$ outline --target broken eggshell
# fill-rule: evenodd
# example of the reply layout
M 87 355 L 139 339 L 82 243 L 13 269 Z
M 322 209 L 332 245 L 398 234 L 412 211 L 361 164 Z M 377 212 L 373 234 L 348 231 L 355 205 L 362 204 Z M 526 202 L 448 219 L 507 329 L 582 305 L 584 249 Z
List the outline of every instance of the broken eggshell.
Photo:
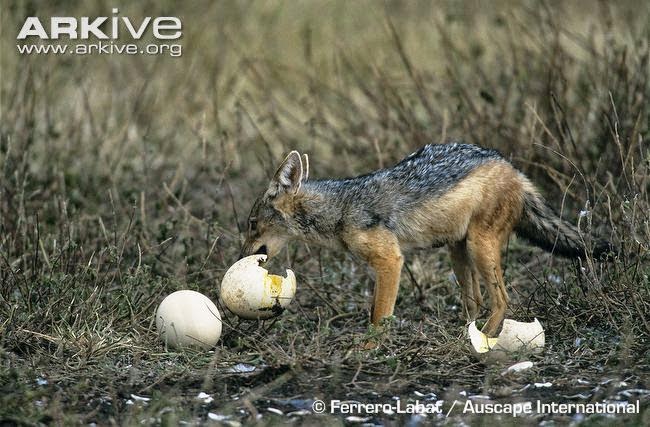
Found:
M 226 307 L 241 318 L 248 319 L 267 319 L 277 316 L 283 312 L 293 299 L 296 289 L 296 279 L 292 270 L 286 269 L 287 277 L 269 274 L 267 270 L 259 266 L 266 261 L 267 255 L 259 254 L 246 257 L 238 261 L 230 267 L 224 276 L 221 285 L 221 298 Z
M 481 359 L 492 361 L 505 361 L 511 359 L 515 354 L 536 353 L 541 352 L 545 344 L 545 335 L 544 330 L 540 322 L 536 319 L 532 322 L 520 322 L 510 319 L 505 319 L 500 334 L 495 338 L 489 337 L 477 328 L 475 322 L 471 322 L 468 328 L 468 332 L 473 352 Z

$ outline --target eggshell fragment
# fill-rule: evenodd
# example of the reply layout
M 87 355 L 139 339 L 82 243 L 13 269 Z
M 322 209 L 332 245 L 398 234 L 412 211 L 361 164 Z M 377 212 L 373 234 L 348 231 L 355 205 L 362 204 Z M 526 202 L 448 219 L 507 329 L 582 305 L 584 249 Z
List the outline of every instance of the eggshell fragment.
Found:
M 222 329 L 221 317 L 215 304 L 206 296 L 198 292 L 190 290 L 181 290 L 173 293 L 166 297 L 159 306 L 156 312 L 156 325 L 159 336 L 168 346 L 176 348 L 185 347 L 196 347 L 206 349 L 213 347 L 220 337 Z
M 524 371 L 533 367 L 534 363 L 530 361 L 523 361 L 514 364 L 505 369 L 502 373 L 502 375 L 505 375 L 511 373 L 516 373 Z
M 258 254 L 249 256 L 238 261 L 230 267 L 224 276 L 221 285 L 221 298 L 226 307 L 241 318 L 248 319 L 267 319 L 277 316 L 283 312 L 293 299 L 296 289 L 296 279 L 292 270 L 286 269 L 287 277 L 269 274 L 267 270 L 259 266 L 267 260 L 266 255 Z
M 468 334 L 470 339 L 471 347 L 475 355 L 484 360 L 497 361 L 503 361 L 511 359 L 513 355 L 517 354 L 532 353 L 537 353 L 542 351 L 545 344 L 545 335 L 544 330 L 540 322 L 536 319 L 532 322 L 520 322 L 510 319 L 504 319 L 503 327 L 498 337 L 494 338 L 489 337 L 477 329 L 475 322 L 471 322 L 468 328 Z

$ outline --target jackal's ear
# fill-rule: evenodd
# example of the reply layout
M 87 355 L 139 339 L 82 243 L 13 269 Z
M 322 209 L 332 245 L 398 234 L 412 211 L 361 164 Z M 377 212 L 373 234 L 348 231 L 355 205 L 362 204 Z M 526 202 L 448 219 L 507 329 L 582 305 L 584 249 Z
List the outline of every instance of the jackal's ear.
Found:
M 300 154 L 296 151 L 291 151 L 282 163 L 275 174 L 269 186 L 269 194 L 274 195 L 278 195 L 283 193 L 287 193 L 293 195 L 299 191 L 303 177 L 303 167 Z
M 307 154 L 303 154 L 302 156 L 303 164 L 302 162 L 303 168 L 303 176 L 302 180 L 306 181 L 308 180 L 309 172 L 309 161 L 308 156 Z

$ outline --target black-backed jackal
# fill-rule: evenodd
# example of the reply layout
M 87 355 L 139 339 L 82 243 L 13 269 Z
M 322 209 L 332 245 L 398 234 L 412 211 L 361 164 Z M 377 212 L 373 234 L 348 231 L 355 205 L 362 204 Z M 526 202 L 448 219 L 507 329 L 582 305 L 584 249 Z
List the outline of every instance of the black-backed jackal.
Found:
M 465 314 L 471 319 L 475 318 L 483 301 L 480 283 L 482 278 L 490 300 L 490 315 L 482 330 L 490 336 L 497 335 L 503 321 L 508 299 L 501 268 L 501 252 L 513 230 L 541 247 L 567 257 L 581 257 L 588 254 L 579 232 L 575 227 L 561 220 L 545 202 L 531 182 L 496 151 L 472 145 L 455 143 L 440 145 L 427 145 L 392 167 L 353 178 L 317 180 L 308 180 L 308 158 L 293 150 L 284 160 L 264 193 L 253 205 L 248 221 L 248 232 L 241 256 L 260 253 L 273 257 L 290 238 L 335 248 L 343 248 L 365 260 L 377 272 L 371 318 L 372 324 L 378 324 L 382 318 L 392 315 L 398 291 L 404 250 L 408 248 L 448 245 L 453 269 L 461 289 Z M 598 257 L 610 250 L 609 243 L 600 241 L 594 246 L 593 255 Z

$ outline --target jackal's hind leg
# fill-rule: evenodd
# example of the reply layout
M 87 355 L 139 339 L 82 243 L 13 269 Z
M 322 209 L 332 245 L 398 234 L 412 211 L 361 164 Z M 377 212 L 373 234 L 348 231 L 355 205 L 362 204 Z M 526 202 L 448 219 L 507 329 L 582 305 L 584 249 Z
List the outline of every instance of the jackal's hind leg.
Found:
M 452 263 L 452 267 L 458 283 L 461 289 L 461 297 L 466 318 L 471 321 L 477 318 L 479 309 L 483 302 L 480 287 L 478 272 L 473 264 L 466 246 L 466 240 L 453 243 L 449 245 L 450 255 Z
M 472 261 L 472 271 L 473 295 L 474 301 L 477 306 L 479 311 L 483 306 L 484 302 L 483 301 L 483 297 L 481 288 L 480 283 L 480 274 L 475 264 Z
M 502 273 L 500 249 L 501 244 L 499 239 L 488 235 L 476 234 L 472 236 L 468 236 L 468 247 L 469 251 L 478 271 L 485 281 L 490 299 L 490 315 L 482 330 L 489 336 L 493 337 L 497 336 L 502 324 L 507 306 L 508 298 Z

